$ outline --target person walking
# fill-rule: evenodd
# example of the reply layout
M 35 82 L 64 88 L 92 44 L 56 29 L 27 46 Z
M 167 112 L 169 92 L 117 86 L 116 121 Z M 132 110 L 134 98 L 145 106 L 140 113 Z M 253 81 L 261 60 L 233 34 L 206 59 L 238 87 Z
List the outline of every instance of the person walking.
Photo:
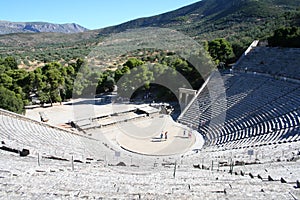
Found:
M 188 136 L 190 139 L 192 136 L 192 135 L 191 131 L 189 131 Z
M 168 132 L 166 130 L 165 134 L 165 138 L 167 141 L 167 134 Z

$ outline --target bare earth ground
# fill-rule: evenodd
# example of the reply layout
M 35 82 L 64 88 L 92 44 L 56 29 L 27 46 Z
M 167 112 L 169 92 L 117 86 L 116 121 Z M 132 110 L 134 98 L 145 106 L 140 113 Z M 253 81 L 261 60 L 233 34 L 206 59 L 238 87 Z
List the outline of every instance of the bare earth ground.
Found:
M 112 142 L 114 145 L 122 147 L 122 148 L 135 153 L 154 156 L 164 156 L 178 154 L 182 154 L 192 149 L 192 146 L 197 142 L 198 147 L 203 145 L 203 140 L 200 134 L 196 134 L 190 131 L 190 137 L 189 134 L 188 128 L 181 125 L 173 121 L 171 117 L 166 115 L 161 115 L 156 117 L 148 118 L 141 119 L 120 124 L 110 127 L 88 131 L 88 133 L 92 135 L 92 137 L 101 140 L 102 135 L 106 137 L 108 141 Z M 162 132 L 164 133 L 167 132 L 167 139 L 165 139 L 165 135 L 163 133 L 163 138 L 161 140 L 160 135 Z

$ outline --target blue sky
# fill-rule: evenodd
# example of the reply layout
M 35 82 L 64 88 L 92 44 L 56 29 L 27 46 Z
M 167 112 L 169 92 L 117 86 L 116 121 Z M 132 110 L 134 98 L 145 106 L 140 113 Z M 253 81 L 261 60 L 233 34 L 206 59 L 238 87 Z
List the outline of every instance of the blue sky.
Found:
M 150 16 L 163 13 L 169 11 L 191 4 L 200 0 L 0 0 L 1 9 L 0 16 L 0 20 L 4 20 L 18 22 L 28 22 L 39 21 L 55 23 L 77 23 L 89 29 L 96 29 L 122 23 L 137 18 Z

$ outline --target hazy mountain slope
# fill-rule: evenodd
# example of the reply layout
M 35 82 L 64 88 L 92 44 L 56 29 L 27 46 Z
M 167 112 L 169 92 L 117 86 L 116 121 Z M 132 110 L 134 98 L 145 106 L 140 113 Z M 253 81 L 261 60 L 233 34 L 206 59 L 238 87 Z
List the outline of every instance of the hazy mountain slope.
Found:
M 300 0 L 218 0 L 204 0 L 176 10 L 156 16 L 145 18 L 136 19 L 119 25 L 106 28 L 99 30 L 99 35 L 115 32 L 120 32 L 128 29 L 153 26 L 170 28 L 182 31 L 191 36 L 198 37 L 202 39 L 212 39 L 216 37 L 226 37 L 230 39 L 235 39 L 241 37 L 251 37 L 251 39 L 264 36 L 280 26 L 287 25 L 300 25 L 299 15 Z
M 86 32 L 68 34 L 62 33 L 52 33 L 54 32 L 46 33 L 18 33 L 6 34 L 0 35 L 0 46 L 23 47 L 29 46 L 31 47 L 35 46 L 36 47 L 48 45 L 57 45 L 67 43 L 73 43 L 86 41 L 87 43 L 91 38 L 95 39 L 99 36 L 97 31 L 84 31 Z
M 0 21 L 0 34 L 21 33 L 31 33 L 46 32 L 67 33 L 75 33 L 87 31 L 88 29 L 85 28 L 77 24 L 73 23 L 61 24 L 57 24 L 42 22 L 16 22 L 4 21 Z

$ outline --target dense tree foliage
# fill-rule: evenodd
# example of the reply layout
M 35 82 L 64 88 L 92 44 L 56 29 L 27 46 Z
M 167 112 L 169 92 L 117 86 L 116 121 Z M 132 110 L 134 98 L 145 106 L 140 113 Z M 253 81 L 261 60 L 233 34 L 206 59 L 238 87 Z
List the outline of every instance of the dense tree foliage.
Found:
M 51 104 L 54 102 L 60 102 L 62 101 L 62 97 L 61 92 L 65 91 L 63 90 L 65 85 L 65 77 L 67 76 L 65 68 L 61 66 L 62 65 L 56 62 L 52 62 L 47 64 L 43 67 L 36 73 L 40 73 L 39 75 L 42 79 L 42 81 L 37 90 L 38 94 L 44 98 L 40 99 L 42 103 L 50 102 Z
M 21 69 L 17 69 L 17 64 L 15 58 L 10 56 L 4 59 L 0 59 L 0 85 L 1 89 L 0 98 L 1 103 L 0 107 L 14 112 L 20 113 L 24 113 L 24 104 L 28 103 L 29 90 L 30 86 L 30 73 L 26 71 Z
M 11 56 L 6 57 L 3 61 L 2 59 L 1 63 L 5 66 L 6 66 L 7 71 L 8 70 L 13 69 L 18 69 L 18 65 L 16 59 L 13 57 Z
M 100 93 L 111 92 L 115 89 L 114 88 L 116 82 L 114 78 L 114 73 L 111 71 L 107 71 L 103 73 L 98 73 L 98 79 L 97 77 L 98 82 L 96 88 L 96 93 L 98 94 Z M 96 76 L 95 79 L 96 81 Z
M 227 63 L 231 56 L 232 58 L 233 56 L 233 50 L 231 45 L 226 39 L 222 38 L 218 38 L 209 42 L 208 43 L 208 50 L 211 56 L 216 63 L 216 64 L 223 63 Z
M 123 65 L 129 67 L 129 69 L 132 69 L 136 67 L 140 66 L 144 64 L 144 62 L 136 58 L 129 58 L 128 61 Z
M 283 28 L 282 28 L 275 30 L 273 36 L 272 36 L 268 38 L 268 42 L 270 46 L 291 47 L 295 47 L 299 48 L 300 46 L 300 27 L 285 27 Z
M 149 93 L 154 94 L 153 98 L 157 100 L 174 100 L 175 96 L 165 84 L 170 84 L 174 88 L 185 87 L 182 82 L 177 78 L 182 77 L 195 89 L 199 89 L 199 88 L 203 82 L 203 78 L 195 68 L 195 67 L 184 59 L 181 58 L 177 55 L 171 52 L 163 52 L 163 51 L 150 56 L 146 55 L 140 59 L 134 58 L 135 59 L 130 58 L 124 65 L 115 71 L 114 75 L 118 88 L 118 94 L 122 96 L 123 95 L 127 97 L 129 98 L 134 98 L 144 93 L 147 94 Z M 132 94 L 131 97 L 125 95 Z M 131 63 L 137 63 L 134 65 Z
M 8 95 L 12 95 L 15 99 L 12 104 L 8 104 L 1 107 L 16 112 L 21 113 L 24 106 L 33 103 L 31 99 L 33 96 L 39 99 L 41 104 L 50 103 L 51 105 L 56 102 L 61 102 L 76 96 L 89 96 L 107 92 L 112 92 L 117 84 L 119 95 L 126 94 L 135 94 L 131 98 L 138 96 L 143 92 L 150 93 L 155 93 L 156 98 L 167 100 L 174 99 L 174 94 L 162 83 L 169 83 L 176 88 L 185 86 L 178 79 L 179 76 L 183 77 L 194 89 L 198 89 L 203 82 L 203 78 L 191 63 L 172 52 L 149 49 L 145 50 L 138 50 L 127 55 L 128 59 L 123 62 L 124 64 L 118 66 L 117 69 L 103 71 L 96 67 L 91 67 L 81 58 L 64 64 L 56 62 L 45 63 L 42 67 L 39 67 L 32 71 L 28 71 L 16 68 L 16 60 L 12 57 L 7 57 L 0 60 L 0 81 L 3 92 L 1 94 L 5 100 Z M 21 106 L 17 108 L 16 104 Z
M 24 105 L 29 105 L 31 100 L 31 96 L 37 95 L 38 99 L 43 103 L 47 103 L 60 102 L 67 98 L 71 98 L 72 95 L 74 70 L 72 66 L 63 66 L 57 62 L 47 63 L 44 67 L 38 68 L 33 71 L 28 71 L 21 69 L 16 68 L 16 63 L 14 57 L 8 57 L 4 59 L 0 59 L 0 84 L 2 88 L 1 97 L 2 101 L 1 108 L 3 108 L 14 112 L 21 113 L 24 111 Z M 7 96 L 11 96 L 12 100 L 12 103 L 7 103 Z
M 21 97 L 14 92 L 2 86 L 0 86 L 0 108 L 1 108 L 14 112 L 21 114 L 24 113 L 24 107 L 23 102 Z

